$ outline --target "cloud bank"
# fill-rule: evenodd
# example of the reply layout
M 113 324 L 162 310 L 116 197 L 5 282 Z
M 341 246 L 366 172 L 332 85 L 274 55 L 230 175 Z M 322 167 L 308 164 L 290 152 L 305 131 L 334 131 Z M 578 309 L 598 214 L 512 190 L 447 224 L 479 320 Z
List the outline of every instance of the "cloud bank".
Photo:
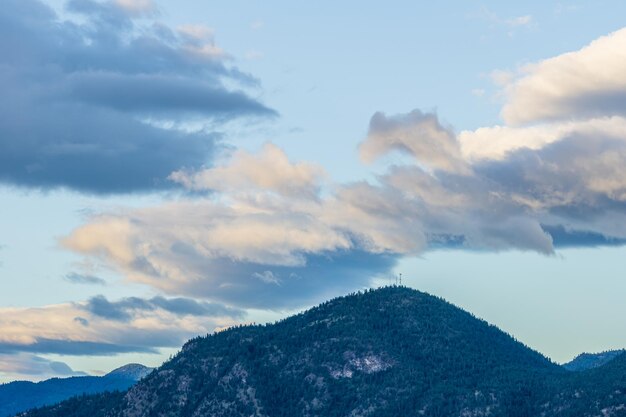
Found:
M 560 247 L 614 245 L 626 243 L 626 123 L 615 100 L 621 84 L 622 46 L 624 31 L 618 31 L 578 51 L 526 66 L 519 77 L 502 78 L 501 85 L 508 99 L 502 110 L 506 124 L 457 133 L 441 123 L 436 115 L 415 110 L 399 115 L 374 114 L 358 154 L 367 164 L 391 152 L 401 152 L 411 157 L 409 162 L 388 166 L 375 180 L 334 185 L 316 164 L 290 161 L 284 152 L 270 143 L 256 154 L 240 151 L 214 168 L 175 170 L 168 178 L 191 190 L 209 192 L 207 196 L 170 202 L 152 207 L 100 214 L 62 240 L 64 246 L 85 256 L 99 258 L 132 281 L 144 283 L 172 295 L 195 295 L 237 306 L 280 309 L 303 305 L 336 291 L 367 285 L 373 277 L 388 274 L 401 257 L 413 256 L 435 248 L 496 251 L 527 250 L 551 255 Z M 601 56 L 601 68 L 594 62 Z
M 19 186 L 43 188 L 62 187 L 93 193 L 110 193 L 152 190 L 172 186 L 166 179 L 171 173 L 184 167 L 195 169 L 209 163 L 220 139 L 220 133 L 172 128 L 163 126 L 182 126 L 191 121 L 222 121 L 245 117 L 272 117 L 276 113 L 251 97 L 247 91 L 259 82 L 228 64 L 231 58 L 214 43 L 211 30 L 201 27 L 171 28 L 155 20 L 156 9 L 152 1 L 124 0 L 106 1 L 72 0 L 67 3 L 67 10 L 80 18 L 76 21 L 61 20 L 51 9 L 38 0 L 7 0 L 0 9 L 0 88 L 4 92 L 0 107 L 0 182 Z
M 0 353 L 29 352 L 39 354 L 80 355 L 110 355 L 129 352 L 153 352 L 160 347 L 176 347 L 187 338 L 193 335 L 211 332 L 214 328 L 243 318 L 244 312 L 237 309 L 217 304 L 185 298 L 175 298 L 155 297 L 151 299 L 127 298 L 116 301 L 110 301 L 102 296 L 96 296 L 86 301 L 33 308 L 0 308 L 0 326 L 3 330 L 0 336 Z M 125 326 L 120 326 L 119 322 L 124 322 Z
M 47 354 L 82 356 L 107 356 L 125 353 L 158 353 L 159 348 L 178 347 L 191 337 L 212 332 L 216 329 L 241 321 L 245 314 L 242 310 L 214 303 L 179 297 L 169 298 L 159 296 L 148 299 L 134 297 L 111 301 L 102 296 L 96 296 L 86 301 L 33 308 L 0 308 L 0 375 L 65 376 L 77 374 L 66 365 L 46 359 Z

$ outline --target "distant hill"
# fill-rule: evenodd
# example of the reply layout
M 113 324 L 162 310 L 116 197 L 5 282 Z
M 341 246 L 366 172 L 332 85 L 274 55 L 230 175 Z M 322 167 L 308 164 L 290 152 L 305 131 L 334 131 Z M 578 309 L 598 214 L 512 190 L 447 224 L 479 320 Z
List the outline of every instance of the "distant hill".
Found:
M 201 417 L 263 417 L 340 417 L 497 416 L 510 417 L 561 416 L 574 417 L 595 416 L 610 417 L 626 415 L 626 355 L 621 355 L 603 367 L 580 372 L 569 372 L 496 328 L 439 298 L 403 287 L 388 287 L 335 299 L 271 325 L 241 326 L 189 341 L 178 355 L 123 394 L 103 394 L 71 400 L 59 405 L 25 413 L 26 417 Z
M 134 364 L 128 364 L 121 367 L 117 368 L 105 375 L 105 378 L 130 379 L 128 380 L 139 381 L 150 373 L 155 368 L 150 368 L 140 364 L 132 363 Z
M 599 367 L 604 365 L 611 361 L 626 351 L 626 350 L 623 349 L 619 350 L 612 350 L 594 354 L 590 353 L 583 353 L 579 355 L 571 361 L 563 365 L 564 368 L 571 371 L 581 371 Z
M 18 381 L 0 385 L 0 417 L 12 416 L 20 412 L 36 407 L 55 404 L 72 397 L 84 394 L 91 394 L 109 391 L 124 391 L 151 372 L 152 368 L 137 364 L 129 364 L 114 370 L 108 374 L 101 377 L 91 376 L 85 376 L 66 378 L 55 378 L 36 383 L 24 381 Z

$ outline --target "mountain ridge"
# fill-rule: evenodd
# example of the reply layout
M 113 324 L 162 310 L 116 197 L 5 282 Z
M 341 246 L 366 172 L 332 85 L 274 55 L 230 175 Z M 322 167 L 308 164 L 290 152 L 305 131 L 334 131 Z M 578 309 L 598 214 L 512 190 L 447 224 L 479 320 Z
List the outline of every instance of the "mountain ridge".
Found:
M 569 362 L 562 365 L 565 369 L 572 371 L 582 371 L 603 366 L 616 358 L 620 355 L 626 352 L 626 349 L 619 349 L 615 350 L 611 350 L 595 353 L 589 353 L 585 352 L 578 355 Z
M 68 417 L 217 416 L 232 417 L 247 416 L 287 417 L 302 416 L 505 416 L 509 417 L 550 416 L 621 416 L 626 410 L 625 392 L 626 360 L 618 358 L 604 367 L 573 374 L 488 323 L 437 297 L 403 287 L 393 286 L 339 297 L 303 312 L 272 324 L 239 326 L 188 341 L 177 355 L 124 394 L 105 394 L 26 413 L 30 417 Z
M 0 417 L 8 417 L 32 408 L 55 404 L 67 399 L 84 394 L 93 394 L 110 391 L 124 391 L 151 372 L 153 368 L 149 368 L 139 364 L 128 364 L 113 370 L 102 376 L 76 376 L 65 378 L 51 378 L 40 382 L 22 381 L 14 381 L 0 385 Z

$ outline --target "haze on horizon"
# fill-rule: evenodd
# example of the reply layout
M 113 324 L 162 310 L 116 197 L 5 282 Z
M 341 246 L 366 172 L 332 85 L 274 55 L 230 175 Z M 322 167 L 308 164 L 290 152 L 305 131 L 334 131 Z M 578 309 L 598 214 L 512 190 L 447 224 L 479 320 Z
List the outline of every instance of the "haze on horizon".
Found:
M 343 293 L 388 283 L 402 271 L 406 285 L 441 296 L 496 325 L 559 363 L 579 354 L 626 347 L 626 280 L 622 277 L 626 225 L 626 30 L 622 21 L 626 5 L 616 1 L 567 3 L 535 1 L 517 5 L 475 1 L 438 4 L 319 3 L 297 5 L 284 1 L 259 4 L 237 0 L 222 4 L 166 0 L 5 0 L 0 10 L 0 225 L 0 382 L 105 372 L 131 361 L 157 366 L 189 338 L 238 323 L 271 321 Z

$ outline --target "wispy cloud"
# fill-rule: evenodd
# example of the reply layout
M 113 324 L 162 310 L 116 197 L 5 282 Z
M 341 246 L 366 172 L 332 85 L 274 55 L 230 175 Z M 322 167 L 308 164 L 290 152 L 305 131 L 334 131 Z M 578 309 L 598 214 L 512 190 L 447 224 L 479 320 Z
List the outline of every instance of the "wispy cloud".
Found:
M 99 277 L 93 275 L 81 274 L 72 272 L 65 275 L 64 279 L 69 282 L 76 284 L 81 284 L 102 285 L 106 285 L 106 281 Z
M 65 377 L 86 375 L 82 372 L 78 372 L 71 369 L 66 363 L 58 361 L 53 361 L 40 356 L 28 353 L 21 353 L 8 355 L 0 353 L 0 380 L 7 378 L 21 380 L 41 380 L 53 377 Z
M 528 27 L 534 25 L 535 23 L 532 15 L 528 14 L 509 17 L 502 17 L 492 10 L 486 7 L 482 7 L 479 11 L 471 14 L 470 17 L 476 19 L 480 19 L 490 23 L 490 24 L 503 27 L 509 29 L 509 30 L 521 27 Z

